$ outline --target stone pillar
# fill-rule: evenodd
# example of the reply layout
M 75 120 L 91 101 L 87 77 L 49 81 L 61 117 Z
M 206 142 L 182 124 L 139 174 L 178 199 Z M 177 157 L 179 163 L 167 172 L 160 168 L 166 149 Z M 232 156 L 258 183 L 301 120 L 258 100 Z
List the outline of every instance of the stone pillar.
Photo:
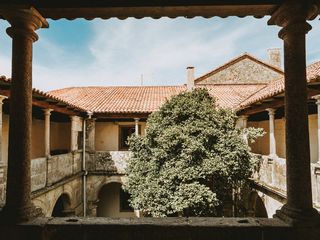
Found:
M 318 164 L 320 164 L 320 95 L 317 95 L 312 98 L 316 99 L 317 109 L 317 114 L 318 124 L 317 128 L 318 128 L 317 132 L 318 136 Z
M 78 120 L 78 116 L 72 116 L 70 117 L 71 121 L 71 131 L 70 135 L 71 133 L 70 142 L 70 148 L 71 152 L 73 152 L 77 150 L 78 150 L 78 131 L 77 126 Z
M 272 159 L 273 158 L 277 156 L 276 152 L 276 148 L 275 131 L 275 109 L 269 108 L 265 110 L 269 111 L 268 112 L 269 118 L 269 155 Z
M 245 129 L 247 128 L 248 118 L 250 116 L 246 115 L 241 115 L 240 117 L 239 115 L 238 122 L 238 126 L 240 129 L 244 129 L 243 132 L 243 136 L 242 136 L 245 143 L 248 144 L 248 140 L 247 133 Z
M 10 22 L 11 26 L 7 30 L 8 35 L 12 38 L 12 78 L 10 102 L 9 139 L 7 184 L 6 203 L 3 213 L 6 222 L 18 222 L 28 220 L 42 213 L 35 210 L 31 202 L 31 173 L 30 169 L 31 161 L 30 157 L 32 116 L 32 45 L 38 38 L 35 30 L 42 27 L 48 27 L 47 21 L 42 17 L 38 11 L 31 7 L 27 9 L 1 9 L 0 14 Z
M 135 135 L 138 136 L 139 134 L 139 120 L 141 119 L 137 118 L 134 118 L 135 124 Z
M 285 105 L 286 127 L 286 165 L 287 187 L 287 203 L 283 206 L 281 210 L 277 211 L 275 216 L 291 224 L 299 226 L 316 224 L 319 213 L 313 207 L 312 200 L 311 183 L 310 156 L 308 122 L 307 94 L 306 77 L 306 59 L 305 40 L 306 34 L 312 27 L 305 21 L 310 14 L 309 5 L 303 1 L 290 1 L 285 3 L 275 11 L 268 23 L 277 25 L 282 27 L 279 36 L 284 42 L 284 59 L 285 81 Z
M 50 157 L 50 120 L 51 112 L 54 110 L 50 109 L 44 109 L 45 123 L 45 154 L 46 157 Z
M 96 120 L 95 118 L 91 118 L 86 120 L 86 150 L 90 152 L 94 152 L 95 150 L 95 126 Z

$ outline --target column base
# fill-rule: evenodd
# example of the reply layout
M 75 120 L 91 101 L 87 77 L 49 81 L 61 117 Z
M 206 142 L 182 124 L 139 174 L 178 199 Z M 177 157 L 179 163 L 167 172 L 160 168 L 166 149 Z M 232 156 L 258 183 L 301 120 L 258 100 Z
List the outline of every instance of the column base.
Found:
M 0 224 L 8 224 L 25 222 L 34 219 L 38 217 L 43 217 L 44 215 L 42 212 L 41 208 L 36 208 L 33 204 L 30 206 L 18 209 L 11 206 L 10 207 L 6 206 L 5 205 L 1 212 L 0 210 Z
M 283 221 L 293 226 L 302 227 L 311 227 L 320 226 L 320 215 L 317 210 L 313 208 L 309 209 L 296 209 L 289 207 L 286 203 L 281 209 L 276 211 L 276 214 L 272 217 L 278 218 Z

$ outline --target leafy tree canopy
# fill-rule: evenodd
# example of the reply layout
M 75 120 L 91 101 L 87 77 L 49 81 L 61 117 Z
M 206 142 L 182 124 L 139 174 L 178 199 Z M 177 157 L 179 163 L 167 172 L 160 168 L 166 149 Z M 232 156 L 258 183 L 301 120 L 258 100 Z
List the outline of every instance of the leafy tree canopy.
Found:
M 240 187 L 252 172 L 254 158 L 250 153 L 249 148 L 243 138 L 243 131 L 234 127 L 237 117 L 234 112 L 229 109 L 218 108 L 213 97 L 204 89 L 196 89 L 190 92 L 185 92 L 173 97 L 163 105 L 160 109 L 149 116 L 145 136 L 134 136 L 129 139 L 129 143 L 132 156 L 126 169 L 128 180 L 124 187 L 131 195 L 131 205 L 136 209 L 141 209 L 146 215 L 158 217 L 181 215 L 196 216 L 214 216 L 221 215 L 221 207 L 232 189 Z M 252 139 L 262 134 L 260 131 L 246 129 L 246 134 Z

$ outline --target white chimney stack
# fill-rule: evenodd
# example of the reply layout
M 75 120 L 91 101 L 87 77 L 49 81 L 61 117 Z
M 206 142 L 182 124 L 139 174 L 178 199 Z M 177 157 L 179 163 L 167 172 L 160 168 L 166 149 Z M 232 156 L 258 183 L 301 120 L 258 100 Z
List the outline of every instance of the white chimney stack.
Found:
M 188 91 L 191 91 L 194 87 L 194 67 L 190 66 L 188 67 L 187 68 L 187 87 Z
M 268 56 L 269 64 L 270 64 L 276 67 L 281 68 L 281 52 L 280 48 L 271 48 L 273 49 L 268 49 L 267 52 L 268 52 Z

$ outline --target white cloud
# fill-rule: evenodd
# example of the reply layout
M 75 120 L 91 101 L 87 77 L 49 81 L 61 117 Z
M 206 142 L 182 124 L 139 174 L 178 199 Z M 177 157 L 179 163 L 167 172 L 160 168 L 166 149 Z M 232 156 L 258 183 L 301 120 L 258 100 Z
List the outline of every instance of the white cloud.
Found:
M 258 20 L 251 18 L 240 19 L 236 18 L 226 19 L 212 19 L 206 20 L 198 18 L 191 20 L 178 18 L 173 20 L 165 18 L 158 20 L 147 19 L 139 20 L 132 19 L 124 20 L 96 20 L 91 22 L 92 32 L 89 42 L 76 52 L 67 52 L 62 42 L 56 42 L 45 37 L 40 38 L 37 46 L 34 62 L 34 86 L 43 90 L 48 90 L 70 86 L 115 85 L 140 85 L 140 75 L 143 74 L 145 85 L 173 85 L 185 83 L 185 68 L 189 65 L 195 66 L 197 75 L 202 74 L 225 62 L 246 50 L 259 57 L 264 56 L 267 48 L 272 47 L 278 47 L 281 42 L 277 37 L 275 28 L 266 26 L 266 19 Z M 11 63 L 10 56 L 3 57 L 0 53 L 1 74 L 10 75 L 10 67 Z M 88 51 L 90 55 L 84 63 L 82 50 Z M 313 58 L 319 57 L 319 51 L 311 48 Z M 311 39 L 312 47 L 315 42 Z M 0 37 L 0 44 L 4 41 Z M 320 34 L 314 34 L 311 38 Z

